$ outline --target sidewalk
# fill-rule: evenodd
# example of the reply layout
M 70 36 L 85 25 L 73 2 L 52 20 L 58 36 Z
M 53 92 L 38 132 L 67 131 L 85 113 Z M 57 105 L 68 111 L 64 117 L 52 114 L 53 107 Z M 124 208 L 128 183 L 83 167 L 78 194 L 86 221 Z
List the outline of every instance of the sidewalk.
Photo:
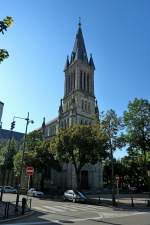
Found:
M 139 208 L 148 208 L 148 201 L 150 201 L 150 199 L 147 194 L 131 194 L 133 195 L 125 194 L 120 194 L 118 197 L 116 194 L 116 202 L 118 206 L 134 207 Z M 90 200 L 94 203 L 94 201 L 98 204 L 105 204 L 112 205 L 112 198 L 111 194 L 102 194 L 90 195 L 91 194 L 87 195 Z
M 0 224 L 2 221 L 9 220 L 16 218 L 20 216 L 22 216 L 22 208 L 21 206 L 22 202 L 19 202 L 18 209 L 17 213 L 15 209 L 15 203 L 17 202 L 8 202 L 2 201 L 4 202 L 0 202 Z M 25 214 L 31 210 L 27 207 L 25 210 L 25 213 L 23 214 Z

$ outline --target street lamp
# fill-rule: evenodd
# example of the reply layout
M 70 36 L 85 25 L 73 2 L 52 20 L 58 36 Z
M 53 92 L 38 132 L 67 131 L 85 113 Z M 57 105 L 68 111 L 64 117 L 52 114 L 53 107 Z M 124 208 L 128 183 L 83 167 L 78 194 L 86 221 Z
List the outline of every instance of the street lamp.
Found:
M 26 140 L 28 127 L 29 123 L 32 123 L 33 125 L 34 121 L 29 119 L 29 111 L 26 118 L 18 117 L 15 116 L 14 118 L 17 119 L 15 118 L 20 119 L 22 119 L 26 121 L 26 125 L 24 138 L 23 147 L 21 162 L 20 172 L 18 182 L 17 194 L 16 201 L 16 205 L 15 210 L 18 211 L 18 207 L 19 199 L 21 184 L 21 179 L 23 167 L 24 156 L 26 145 Z

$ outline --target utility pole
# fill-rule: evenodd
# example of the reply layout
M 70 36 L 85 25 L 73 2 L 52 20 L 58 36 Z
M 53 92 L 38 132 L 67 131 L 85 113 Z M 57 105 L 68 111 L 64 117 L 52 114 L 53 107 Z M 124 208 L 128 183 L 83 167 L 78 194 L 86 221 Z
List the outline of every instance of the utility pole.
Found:
M 29 111 L 26 118 L 16 117 L 14 118 L 22 119 L 26 120 L 26 125 L 24 138 L 23 147 L 21 162 L 21 166 L 20 171 L 18 182 L 17 192 L 16 203 L 15 210 L 18 211 L 18 206 L 20 193 L 21 183 L 22 171 L 23 169 L 24 155 L 26 147 L 26 140 L 28 127 L 29 123 L 34 123 L 34 121 L 29 119 Z

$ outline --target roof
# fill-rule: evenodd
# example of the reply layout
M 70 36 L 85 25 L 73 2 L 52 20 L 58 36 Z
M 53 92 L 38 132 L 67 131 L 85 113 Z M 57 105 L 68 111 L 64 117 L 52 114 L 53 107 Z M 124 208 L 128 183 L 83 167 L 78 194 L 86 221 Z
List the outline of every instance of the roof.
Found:
M 58 117 L 55 118 L 51 120 L 46 123 L 45 122 L 45 127 L 47 127 L 58 122 Z M 36 129 L 37 130 L 41 130 L 42 128 L 42 126 Z
M 75 41 L 73 49 L 71 58 L 71 62 L 75 60 L 79 60 L 83 61 L 87 63 L 88 61 L 88 59 L 85 46 L 84 41 L 83 35 L 82 33 L 81 24 L 79 23 L 78 31 L 77 32 Z
M 24 133 L 22 133 L 14 131 L 13 132 L 9 130 L 4 129 L 0 129 L 0 141 L 5 140 L 7 140 L 11 138 L 11 134 L 12 136 L 16 141 L 20 141 L 24 136 Z
M 0 101 L 0 104 L 4 105 L 4 103 Z

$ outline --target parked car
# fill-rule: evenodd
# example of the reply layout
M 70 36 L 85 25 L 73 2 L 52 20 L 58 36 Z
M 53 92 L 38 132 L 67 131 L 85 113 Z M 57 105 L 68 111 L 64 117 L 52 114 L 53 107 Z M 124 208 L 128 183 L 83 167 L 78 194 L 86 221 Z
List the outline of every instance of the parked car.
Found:
M 32 188 L 28 190 L 27 193 L 28 196 L 39 197 L 43 197 L 44 195 L 44 193 L 35 189 L 36 188 Z
M 69 200 L 75 202 L 86 202 L 87 200 L 87 198 L 82 192 L 73 190 L 68 190 L 64 192 L 64 200 Z
M 11 186 L 4 186 L 3 191 L 5 193 L 17 193 L 17 189 Z

